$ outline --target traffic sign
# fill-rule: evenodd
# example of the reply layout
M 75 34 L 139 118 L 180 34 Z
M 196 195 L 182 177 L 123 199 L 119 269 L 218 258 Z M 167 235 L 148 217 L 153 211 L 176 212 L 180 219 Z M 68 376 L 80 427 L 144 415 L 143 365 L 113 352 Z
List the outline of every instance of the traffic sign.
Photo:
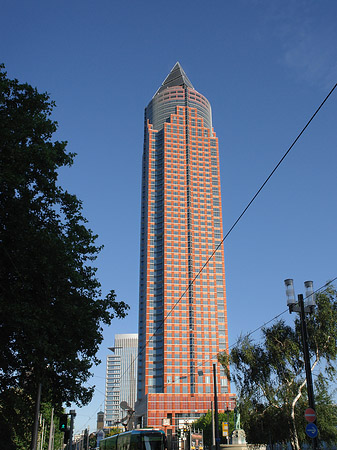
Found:
M 224 422 L 222 422 L 222 434 L 225 438 L 225 436 L 228 437 L 228 423 Z
M 307 423 L 306 429 L 305 431 L 307 435 L 311 438 L 313 438 L 317 437 L 318 433 L 318 429 L 316 425 L 313 423 L 309 423 L 308 425 Z
M 316 419 L 316 414 L 314 410 L 315 409 L 309 408 L 308 407 L 305 411 L 305 417 L 306 421 L 311 423 L 315 421 Z

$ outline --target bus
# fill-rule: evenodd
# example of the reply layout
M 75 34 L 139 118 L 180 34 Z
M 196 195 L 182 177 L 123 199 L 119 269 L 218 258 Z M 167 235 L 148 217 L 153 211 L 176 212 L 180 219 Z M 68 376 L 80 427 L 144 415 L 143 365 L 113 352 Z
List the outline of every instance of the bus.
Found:
M 165 450 L 166 446 L 166 437 L 164 431 L 152 429 L 136 429 L 133 430 L 117 434 L 106 438 L 100 441 L 99 448 L 101 450 Z

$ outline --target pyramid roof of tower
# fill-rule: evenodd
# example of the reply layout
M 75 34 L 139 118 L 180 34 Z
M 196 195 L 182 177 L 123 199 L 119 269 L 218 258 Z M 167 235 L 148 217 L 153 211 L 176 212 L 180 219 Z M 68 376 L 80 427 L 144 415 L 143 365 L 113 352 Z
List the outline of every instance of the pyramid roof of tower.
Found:
M 169 87 L 180 86 L 186 86 L 191 88 L 194 89 L 193 85 L 192 84 L 188 78 L 186 74 L 182 68 L 179 62 L 177 62 L 172 69 L 165 79 L 161 86 L 157 91 L 155 95 Z

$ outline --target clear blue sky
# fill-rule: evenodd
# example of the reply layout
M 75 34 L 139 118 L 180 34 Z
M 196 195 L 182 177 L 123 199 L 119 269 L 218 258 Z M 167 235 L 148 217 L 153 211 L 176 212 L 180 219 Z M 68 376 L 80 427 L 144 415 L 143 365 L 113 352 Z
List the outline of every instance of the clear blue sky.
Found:
M 68 150 L 78 154 L 74 166 L 61 172 L 60 183 L 83 200 L 84 212 L 104 248 L 97 262 L 103 294 L 114 288 L 119 298 L 132 306 L 128 318 L 104 330 L 105 339 L 99 354 L 103 362 L 96 368 L 91 383 L 98 387 L 91 405 L 77 410 L 75 426 L 77 432 L 89 424 L 91 430 L 95 429 L 96 414 L 104 402 L 105 359 L 115 333 L 137 332 L 141 169 L 144 108 L 175 63 L 179 61 L 196 89 L 208 98 L 212 106 L 214 127 L 220 142 L 223 213 L 225 234 L 230 227 L 337 80 L 337 3 L 333 0 L 310 1 L 294 0 L 210 0 L 168 1 L 110 0 L 34 1 L 2 0 L 0 54 L 10 77 L 29 82 L 41 91 L 48 91 L 57 104 L 54 117 L 59 122 L 58 139 L 69 141 Z M 303 292 L 303 281 L 312 279 L 316 288 L 337 275 L 336 250 L 337 91 L 335 92 L 225 243 L 227 293 L 230 345 L 241 334 L 253 330 L 286 308 L 284 278 L 294 278 L 297 292 Z M 294 320 L 285 313 L 286 320 Z

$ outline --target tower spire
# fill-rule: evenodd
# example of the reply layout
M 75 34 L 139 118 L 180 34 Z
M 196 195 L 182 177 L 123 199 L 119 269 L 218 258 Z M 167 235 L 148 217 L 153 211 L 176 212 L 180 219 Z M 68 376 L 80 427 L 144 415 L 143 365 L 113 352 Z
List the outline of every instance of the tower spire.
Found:
M 157 91 L 155 95 L 167 88 L 169 87 L 180 86 L 186 86 L 192 89 L 194 89 L 193 85 L 192 84 L 184 71 L 181 66 L 179 62 L 177 62 L 172 69 L 165 79 L 161 86 Z

